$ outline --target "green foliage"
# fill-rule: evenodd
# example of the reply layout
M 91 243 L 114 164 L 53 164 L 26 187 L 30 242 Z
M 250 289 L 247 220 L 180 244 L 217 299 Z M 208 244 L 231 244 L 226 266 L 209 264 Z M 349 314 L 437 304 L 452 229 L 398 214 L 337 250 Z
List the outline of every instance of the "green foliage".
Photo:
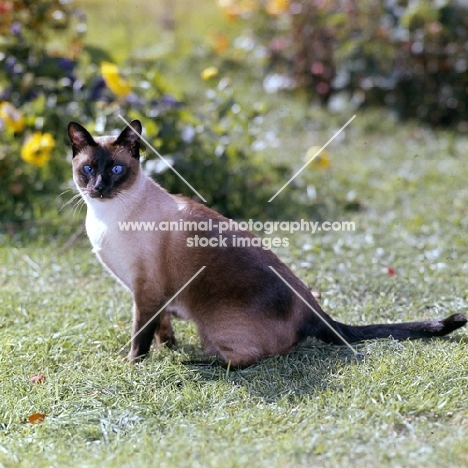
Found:
M 287 180 L 290 170 L 287 165 L 275 164 L 268 160 L 262 152 L 255 150 L 255 144 L 261 137 L 262 131 L 258 123 L 264 109 L 259 104 L 249 108 L 236 102 L 228 79 L 222 79 L 208 91 L 205 103 L 198 108 L 196 113 L 181 111 L 169 126 L 155 127 L 154 120 L 143 114 L 135 115 L 146 122 L 147 131 L 155 145 L 163 155 L 167 155 L 178 172 L 182 174 L 207 201 L 208 206 L 232 218 L 253 217 L 261 218 L 276 216 L 279 212 L 286 213 L 288 203 L 284 199 L 273 205 L 267 203 L 276 190 L 278 181 Z M 193 196 L 191 189 L 149 150 L 146 153 L 146 169 L 171 192 Z
M 65 159 L 65 146 L 62 134 L 69 104 L 73 99 L 76 78 L 73 73 L 74 60 L 80 48 L 81 40 L 85 28 L 81 15 L 74 11 L 70 3 L 56 0 L 26 1 L 17 0 L 0 2 L 1 15 L 0 64 L 0 181 L 0 220 L 23 220 L 40 213 L 41 208 L 48 204 L 52 195 L 57 193 L 68 169 Z M 37 198 L 38 194 L 44 195 L 41 199 Z
M 124 124 L 118 116 L 143 120 L 146 138 L 214 208 L 231 217 L 269 215 L 266 202 L 275 192 L 278 180 L 284 179 L 287 169 L 264 160 L 252 145 L 259 131 L 254 119 L 262 112 L 259 108 L 248 111 L 235 102 L 229 82 L 213 80 L 208 99 L 201 105 L 184 101 L 167 83 L 165 78 L 145 63 L 133 62 L 120 68 L 108 61 L 105 53 L 94 48 L 89 49 L 84 46 L 83 35 L 86 29 L 83 14 L 73 8 L 70 2 L 40 0 L 35 2 L 23 1 L 7 2 L 9 10 L 2 28 L 5 35 L 1 43 L 1 58 L 0 80 L 3 90 L 0 99 L 0 122 L 3 126 L 0 150 L 0 202 L 0 220 L 24 220 L 41 214 L 41 207 L 50 207 L 51 201 L 71 178 L 71 170 L 65 156 L 69 153 L 65 127 L 71 119 L 80 122 L 97 135 L 118 131 Z M 194 196 L 192 191 L 148 148 L 144 158 L 147 171 L 156 177 L 169 191 Z M 280 205 L 275 204 L 275 214 Z
M 253 8 L 233 9 L 233 5 L 248 5 L 244 0 L 225 1 L 227 13 L 243 19 L 249 28 L 251 40 L 262 53 L 256 54 L 266 59 L 265 89 L 277 90 L 282 88 L 299 87 L 305 89 L 314 98 L 335 108 L 347 103 L 351 107 L 362 105 L 383 105 L 394 109 L 401 118 L 417 118 L 434 125 L 450 125 L 457 122 L 461 130 L 468 130 L 468 67 L 466 57 L 468 42 L 468 8 L 464 3 L 433 0 L 397 1 L 368 0 L 356 2 L 309 0 L 270 0 L 252 4 Z M 330 102 L 331 98 L 338 94 L 340 98 Z

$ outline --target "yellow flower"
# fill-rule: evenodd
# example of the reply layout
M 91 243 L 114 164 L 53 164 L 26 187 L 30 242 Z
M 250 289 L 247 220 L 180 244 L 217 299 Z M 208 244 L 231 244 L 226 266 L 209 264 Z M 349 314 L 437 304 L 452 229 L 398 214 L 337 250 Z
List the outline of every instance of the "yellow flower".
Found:
M 208 80 L 218 75 L 219 71 L 216 67 L 212 66 L 206 68 L 202 71 L 201 76 L 203 80 Z
M 321 151 L 320 154 L 314 157 L 315 154 L 319 151 L 321 147 L 317 146 L 313 146 L 309 148 L 304 158 L 304 161 L 307 162 L 313 159 L 308 166 L 323 169 L 328 169 L 331 165 L 331 159 L 328 153 L 324 150 Z
M 11 103 L 7 102 L 2 102 L 0 105 L 0 119 L 3 120 L 6 129 L 14 133 L 19 133 L 24 129 L 25 125 L 25 118 Z
M 289 7 L 290 0 L 269 0 L 269 1 L 266 6 L 266 12 L 271 15 L 276 16 L 277 16 L 287 11 Z
M 124 97 L 131 92 L 131 87 L 128 81 L 123 78 L 119 75 L 118 67 L 114 64 L 109 62 L 101 62 L 101 73 L 106 84 L 109 89 L 117 96 Z
M 49 133 L 36 132 L 30 136 L 23 145 L 21 151 L 21 157 L 25 162 L 38 167 L 43 167 L 50 159 L 51 152 L 55 146 L 55 142 L 53 136 Z

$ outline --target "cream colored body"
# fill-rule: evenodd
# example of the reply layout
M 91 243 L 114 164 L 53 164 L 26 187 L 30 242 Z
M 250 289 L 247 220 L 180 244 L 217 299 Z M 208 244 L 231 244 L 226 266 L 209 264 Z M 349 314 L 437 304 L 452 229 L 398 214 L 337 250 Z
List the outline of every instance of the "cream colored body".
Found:
M 82 194 L 87 206 L 86 231 L 92 245 L 93 251 L 104 267 L 124 286 L 135 295 L 136 289 L 136 282 L 141 280 L 142 272 L 147 280 L 152 283 L 150 287 L 157 290 L 163 280 L 160 275 L 163 271 L 159 253 L 170 244 L 184 241 L 182 234 L 177 232 L 165 232 L 138 230 L 124 230 L 119 228 L 119 223 L 126 222 L 153 222 L 157 224 L 162 221 L 177 220 L 187 217 L 186 204 L 181 200 L 177 199 L 159 187 L 155 182 L 140 171 L 134 184 L 125 192 L 125 196 L 119 196 L 109 199 L 91 198 L 82 190 Z M 182 318 L 190 318 L 180 300 L 174 300 L 167 309 Z M 175 239 L 178 235 L 182 239 Z
M 132 362 L 147 354 L 154 338 L 171 346 L 176 343 L 168 312 L 174 312 L 195 322 L 205 350 L 209 355 L 217 355 L 234 366 L 249 365 L 268 355 L 289 353 L 300 342 L 310 336 L 331 343 L 342 344 L 367 339 L 392 336 L 398 339 L 441 336 L 463 326 L 468 320 L 461 314 L 455 314 L 443 320 L 380 325 L 352 326 L 336 322 L 322 310 L 308 289 L 273 252 L 257 247 L 238 248 L 231 245 L 206 248 L 188 246 L 187 237 L 194 234 L 181 231 L 122 230 L 119 222 L 152 222 L 158 225 L 162 221 L 228 221 L 223 216 L 191 200 L 170 194 L 144 174 L 139 163 L 139 135 L 143 129 L 136 119 L 116 137 L 93 138 L 81 124 L 71 122 L 68 129 L 73 152 L 73 178 L 87 206 L 86 229 L 94 251 L 101 262 L 132 294 L 134 301 L 132 343 L 129 358 Z M 222 234 L 231 239 L 241 236 L 253 238 L 252 234 L 233 230 Z M 201 229 L 196 234 L 215 237 L 218 233 Z

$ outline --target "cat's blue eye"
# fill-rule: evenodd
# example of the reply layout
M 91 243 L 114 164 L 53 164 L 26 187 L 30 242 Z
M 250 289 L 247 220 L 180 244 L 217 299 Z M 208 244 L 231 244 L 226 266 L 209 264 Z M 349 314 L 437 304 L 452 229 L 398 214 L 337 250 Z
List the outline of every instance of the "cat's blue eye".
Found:
M 113 165 L 112 172 L 114 175 L 118 175 L 122 173 L 123 167 L 120 165 L 115 165 L 114 167 Z
M 94 173 L 94 169 L 89 165 L 85 165 L 84 167 L 83 165 L 83 170 L 85 174 L 90 175 Z

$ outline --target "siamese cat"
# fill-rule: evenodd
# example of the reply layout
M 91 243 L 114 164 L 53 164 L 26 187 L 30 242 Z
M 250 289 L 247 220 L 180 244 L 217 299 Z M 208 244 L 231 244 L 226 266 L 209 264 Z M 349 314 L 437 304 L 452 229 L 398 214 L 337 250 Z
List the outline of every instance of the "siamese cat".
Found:
M 460 313 L 441 320 L 360 326 L 347 325 L 334 320 L 322 310 L 309 290 L 273 252 L 257 246 L 234 247 L 233 238 L 257 239 L 253 234 L 233 228 L 223 233 L 227 242 L 209 245 L 208 241 L 219 238 L 217 229 L 190 231 L 169 231 L 121 230 L 119 222 L 177 222 L 209 222 L 213 225 L 229 220 L 216 212 L 187 198 L 169 193 L 142 172 L 139 160 L 141 122 L 134 120 L 117 136 L 94 137 L 80 124 L 72 122 L 67 127 L 73 153 L 73 179 L 87 206 L 86 229 L 94 251 L 101 262 L 133 295 L 134 304 L 132 337 L 129 360 L 133 362 L 148 354 L 153 338 L 170 346 L 176 344 L 169 313 L 195 322 L 206 354 L 219 356 L 224 362 L 236 367 L 248 366 L 267 356 L 289 353 L 309 336 L 338 345 L 371 339 L 392 337 L 398 340 L 446 335 L 466 324 L 467 318 Z M 208 245 L 203 247 L 189 242 L 196 235 L 206 238 Z

